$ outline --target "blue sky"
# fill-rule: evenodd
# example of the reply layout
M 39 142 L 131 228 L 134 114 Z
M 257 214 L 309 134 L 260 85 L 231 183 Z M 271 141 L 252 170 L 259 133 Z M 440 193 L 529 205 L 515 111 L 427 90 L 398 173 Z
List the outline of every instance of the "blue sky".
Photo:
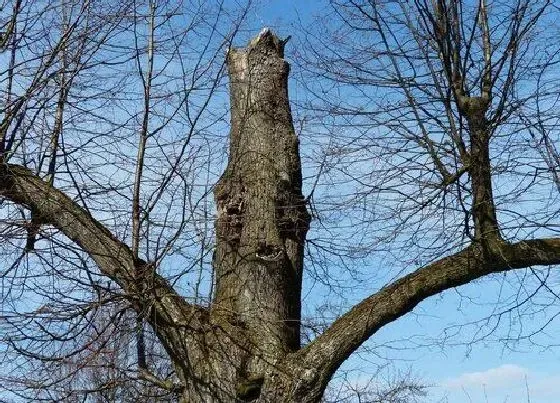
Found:
M 560 333 L 560 326 L 553 321 L 539 336 L 521 343 L 508 343 L 501 339 L 510 332 L 525 326 L 538 326 L 545 316 L 549 318 L 556 314 L 553 307 L 541 318 L 538 312 L 519 313 L 508 321 L 497 324 L 499 331 L 476 343 L 468 343 L 476 334 L 477 326 L 494 324 L 476 324 L 455 330 L 455 336 L 440 344 L 443 334 L 456 323 L 464 323 L 485 317 L 489 313 L 505 308 L 497 303 L 499 293 L 508 288 L 511 279 L 518 275 L 509 278 L 497 276 L 488 282 L 481 282 L 461 288 L 458 292 L 452 291 L 426 301 L 399 322 L 388 325 L 371 339 L 369 345 L 386 345 L 380 349 L 390 357 L 394 357 L 397 369 L 409 370 L 425 383 L 432 385 L 428 401 L 433 402 L 465 403 L 470 402 L 508 403 L 517 402 L 548 403 L 557 402 L 557 386 L 560 381 L 560 350 L 546 347 L 555 344 L 554 337 Z M 311 26 L 314 15 L 327 5 L 325 1 L 285 0 L 262 0 L 251 13 L 248 20 L 254 35 L 263 26 L 273 27 L 281 36 L 291 35 L 297 38 L 298 32 L 297 28 L 298 20 L 306 26 Z M 368 371 L 368 362 L 353 357 L 344 367 Z M 350 299 L 358 300 L 376 289 L 358 291 Z M 290 89 L 292 96 L 302 90 L 293 83 Z M 355 381 L 358 384 L 368 377 L 356 374 Z M 516 294 L 512 286 L 509 293 Z M 515 323 L 516 316 L 521 323 Z M 474 303 L 469 303 L 471 297 Z
M 498 303 L 500 293 L 504 292 L 511 297 L 526 291 L 515 288 L 517 274 L 513 273 L 506 276 L 496 275 L 489 281 L 479 282 L 425 301 L 411 313 L 397 322 L 388 325 L 371 338 L 366 347 L 372 348 L 378 356 L 372 354 L 352 357 L 344 366 L 350 369 L 359 369 L 362 373 L 354 372 L 353 383 L 364 383 L 368 373 L 374 373 L 378 365 L 383 365 L 388 361 L 393 363 L 396 371 L 410 371 L 425 384 L 431 385 L 429 402 L 526 402 L 537 403 L 549 403 L 558 401 L 556 389 L 560 379 L 560 350 L 546 347 L 556 343 L 560 328 L 555 321 L 532 339 L 518 344 L 501 340 L 509 331 L 515 333 L 521 327 L 537 327 L 556 314 L 553 306 L 543 314 L 537 311 L 521 311 L 499 323 L 482 319 L 495 310 L 507 310 L 508 306 Z M 291 34 L 294 38 L 287 46 L 295 46 L 298 42 L 298 23 L 312 28 L 314 14 L 319 14 L 326 5 L 324 0 L 259 0 L 248 19 L 250 31 L 242 33 L 238 46 L 265 26 L 274 28 L 282 38 Z M 327 294 L 308 297 L 305 302 L 312 304 L 321 297 L 330 298 L 334 304 L 346 304 L 341 312 L 384 285 L 383 281 L 377 281 L 346 293 L 343 299 Z M 486 329 L 498 326 L 498 330 L 476 343 L 470 343 L 480 329 Z M 293 79 L 290 90 L 293 100 L 303 91 Z M 374 270 L 388 261 L 381 262 L 373 259 L 366 263 Z M 457 328 L 458 323 L 466 323 L 477 321 L 471 325 Z M 534 281 L 526 286 L 530 291 L 537 286 Z M 443 336 L 452 333 L 453 337 L 446 338 L 443 344 Z M 304 193 L 308 194 L 310 183 L 306 183 L 306 189 Z M 236 0 L 225 0 L 233 6 Z

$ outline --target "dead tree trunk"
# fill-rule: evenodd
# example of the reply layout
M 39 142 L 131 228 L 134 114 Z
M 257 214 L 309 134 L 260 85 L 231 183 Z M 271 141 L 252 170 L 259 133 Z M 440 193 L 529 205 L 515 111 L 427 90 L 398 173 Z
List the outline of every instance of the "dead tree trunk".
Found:
M 216 223 L 217 238 L 214 265 L 216 272 L 216 292 L 211 315 L 235 325 L 246 340 L 245 351 L 237 369 L 248 381 L 262 379 L 268 368 L 289 353 L 300 348 L 301 290 L 304 242 L 309 223 L 301 188 L 302 178 L 297 136 L 294 131 L 287 90 L 289 66 L 283 59 L 284 43 L 266 28 L 244 48 L 231 50 L 227 57 L 230 79 L 231 125 L 229 163 L 215 189 L 218 217 Z
M 210 312 L 209 325 L 195 346 L 187 347 L 189 365 L 185 365 L 185 354 L 179 352 L 176 366 L 185 386 L 183 397 L 185 401 L 251 401 L 259 398 L 263 382 L 278 372 L 279 361 L 300 348 L 301 290 L 304 242 L 309 223 L 301 188 L 302 178 L 297 136 L 294 131 L 288 98 L 287 83 L 289 67 L 283 58 L 284 42 L 265 29 L 244 48 L 230 50 L 227 60 L 230 78 L 231 116 L 230 150 L 228 166 L 216 186 L 215 195 L 218 212 L 216 223 L 216 248 L 213 262 L 216 273 L 216 291 Z M 168 344 L 171 351 L 178 340 L 174 339 Z

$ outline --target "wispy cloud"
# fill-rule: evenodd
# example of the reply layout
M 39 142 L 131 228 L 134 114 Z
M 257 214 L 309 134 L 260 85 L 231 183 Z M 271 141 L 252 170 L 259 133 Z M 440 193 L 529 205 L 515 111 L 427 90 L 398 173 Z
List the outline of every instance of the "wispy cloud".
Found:
M 466 372 L 455 377 L 445 379 L 439 382 L 437 395 L 443 396 L 442 401 L 458 403 L 466 402 L 511 403 L 525 402 L 538 403 L 549 403 L 558 402 L 558 386 L 560 382 L 560 374 L 546 374 L 513 364 L 505 364 L 498 367 L 476 372 Z
M 529 375 L 529 371 L 525 368 L 512 364 L 505 364 L 498 367 L 479 372 L 470 372 L 462 374 L 460 376 L 443 381 L 441 386 L 451 389 L 459 389 L 484 386 L 488 389 L 492 389 L 501 388 L 514 385 L 524 385 L 526 377 Z

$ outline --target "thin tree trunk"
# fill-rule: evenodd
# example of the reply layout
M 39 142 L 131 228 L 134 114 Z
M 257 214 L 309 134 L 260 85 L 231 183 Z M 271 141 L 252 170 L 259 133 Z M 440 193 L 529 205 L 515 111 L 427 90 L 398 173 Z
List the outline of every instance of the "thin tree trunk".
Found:
M 493 196 L 492 185 L 492 178 L 490 154 L 490 124 L 484 115 L 485 109 L 473 111 L 468 117 L 471 148 L 469 166 L 472 184 L 472 213 L 474 225 L 474 236 L 477 241 L 491 242 L 501 240 Z

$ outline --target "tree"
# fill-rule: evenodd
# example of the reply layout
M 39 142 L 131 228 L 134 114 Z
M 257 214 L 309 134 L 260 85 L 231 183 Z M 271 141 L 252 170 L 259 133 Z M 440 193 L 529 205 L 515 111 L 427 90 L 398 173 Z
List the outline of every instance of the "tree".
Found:
M 179 395 L 183 401 L 319 401 L 333 374 L 354 351 L 382 327 L 404 316 L 424 299 L 492 273 L 560 264 L 560 238 L 550 236 L 521 238 L 502 226 L 492 176 L 495 172 L 493 145 L 500 129 L 529 120 L 518 112 L 533 102 L 548 110 L 542 99 L 555 91 L 543 84 L 558 55 L 553 51 L 540 60 L 525 60 L 530 42 L 551 4 L 526 0 L 502 7 L 494 29 L 485 0 L 470 8 L 455 0 L 431 2 L 417 0 L 410 10 L 407 2 L 343 2 L 334 9 L 353 32 L 365 32 L 377 39 L 375 56 L 359 54 L 383 69 L 368 71 L 369 85 L 385 84 L 400 89 L 404 93 L 403 113 L 388 109 L 373 114 L 375 126 L 388 128 L 397 140 L 385 144 L 378 138 L 384 154 L 394 158 L 384 172 L 398 177 L 377 190 L 381 195 L 393 193 L 402 173 L 421 188 L 420 206 L 436 207 L 449 193 L 463 215 L 451 227 L 450 236 L 458 236 L 451 248 L 361 301 L 305 346 L 301 345 L 301 297 L 305 239 L 311 219 L 306 207 L 311 199 L 303 197 L 300 155 L 288 99 L 288 65 L 284 58 L 285 42 L 265 28 L 244 48 L 230 48 L 227 54 L 231 110 L 230 147 L 227 167 L 213 190 L 217 209 L 213 258 L 214 276 L 208 305 L 200 298 L 200 280 L 192 290 L 196 298 L 185 298 L 178 292 L 175 253 L 193 253 L 192 239 L 203 238 L 194 210 L 186 208 L 199 195 L 193 190 L 200 153 L 193 152 L 191 162 L 184 157 L 188 149 L 201 150 L 201 145 L 190 143 L 219 83 L 220 69 L 208 73 L 220 49 L 232 40 L 228 34 L 206 58 L 217 24 L 208 28 L 198 61 L 190 71 L 178 44 L 197 28 L 181 36 L 170 23 L 168 41 L 158 40 L 153 31 L 172 19 L 173 11 L 156 14 L 157 3 L 151 1 L 140 19 L 136 8 L 119 10 L 114 25 L 84 23 L 88 30 L 76 32 L 90 5 L 67 9 L 59 41 L 35 58 L 29 46 L 26 62 L 18 62 L 18 50 L 30 35 L 17 35 L 22 5 L 16 1 L 13 14 L 5 25 L 13 65 L 2 74 L 24 92 L 7 87 L 2 127 L 2 163 L 0 169 L 0 194 L 4 201 L 4 230 L 20 254 L 7 272 L 18 270 L 26 258 L 53 270 L 54 286 L 25 275 L 22 288 L 12 276 L 12 293 L 34 286 L 34 294 L 49 298 L 54 291 L 61 305 L 78 291 L 74 310 L 62 316 L 55 303 L 42 305 L 23 317 L 13 308 L 8 345 L 11 350 L 37 360 L 61 362 L 87 347 L 79 336 L 104 298 L 115 299 L 137 312 L 138 374 Z M 91 150 L 90 143 L 102 150 L 119 131 L 135 134 L 137 156 L 123 162 L 115 159 L 112 172 L 117 182 L 105 184 L 96 177 L 96 164 L 102 163 L 105 171 L 115 154 Z M 64 113 L 59 106 L 71 106 L 101 126 L 91 129 L 74 122 L 67 132 L 91 135 L 85 143 L 63 149 L 59 129 L 40 131 Z M 151 372 L 142 347 L 144 320 L 164 347 L 174 368 L 173 376 L 164 380 Z M 338 57 L 326 63 L 327 78 L 362 85 L 366 65 L 344 57 L 342 46 Z M 127 91 L 130 82 L 114 80 L 105 69 L 124 65 L 133 59 L 141 84 L 140 96 L 105 95 L 104 90 Z M 86 44 L 111 45 L 109 52 L 92 53 L 97 63 L 84 70 L 81 62 L 70 68 L 75 37 Z M 519 97 L 517 77 L 536 65 L 541 67 L 530 96 Z M 55 139 L 35 153 L 53 161 L 46 172 L 33 166 L 31 145 Z M 411 216 L 421 221 L 422 210 L 407 196 L 402 220 L 396 228 L 401 230 Z M 107 75 L 108 83 L 94 82 L 82 89 L 75 79 L 96 69 Z M 93 107 L 104 102 L 129 114 L 132 125 L 119 114 L 98 116 Z M 109 56 L 132 37 L 134 45 L 131 59 Z M 542 136 L 556 135 L 544 112 L 536 115 Z M 147 44 L 143 49 L 137 21 L 147 16 Z M 53 119 L 47 112 L 52 93 L 62 97 Z M 75 178 L 74 168 L 101 192 L 101 198 Z M 88 40 L 94 35 L 114 35 L 110 27 L 121 31 L 115 40 Z M 74 344 L 73 353 L 49 347 L 64 342 Z M 186 127 L 188 139 L 173 137 L 178 124 Z M 553 142 L 549 141 L 544 162 L 554 161 Z M 389 197 L 385 208 L 399 208 L 400 200 Z M 501 29 L 511 33 L 506 41 L 493 35 Z M 87 160 L 88 170 L 81 169 L 82 160 L 69 158 L 74 153 Z M 45 113 L 45 126 L 37 125 L 36 114 Z M 14 218 L 22 209 L 31 213 L 22 221 Z M 169 83 L 179 83 L 180 95 L 176 98 Z M 169 207 L 177 202 L 183 203 L 176 216 Z M 147 164 L 144 153 L 161 152 Z M 67 100 L 73 89 L 82 103 Z M 128 206 L 111 205 L 110 196 Z M 183 62 L 166 69 L 177 56 Z M 198 77 L 206 78 L 201 94 Z M 57 165 L 58 150 L 66 160 Z M 142 66 L 140 55 L 146 55 L 147 68 Z M 140 99 L 139 111 L 129 106 Z M 130 154 L 131 143 L 119 152 Z M 97 298 L 86 300 L 86 289 Z M 359 117 L 368 111 L 351 111 Z M 176 82 L 171 73 L 181 71 Z M 328 112 L 349 112 L 342 108 Z

